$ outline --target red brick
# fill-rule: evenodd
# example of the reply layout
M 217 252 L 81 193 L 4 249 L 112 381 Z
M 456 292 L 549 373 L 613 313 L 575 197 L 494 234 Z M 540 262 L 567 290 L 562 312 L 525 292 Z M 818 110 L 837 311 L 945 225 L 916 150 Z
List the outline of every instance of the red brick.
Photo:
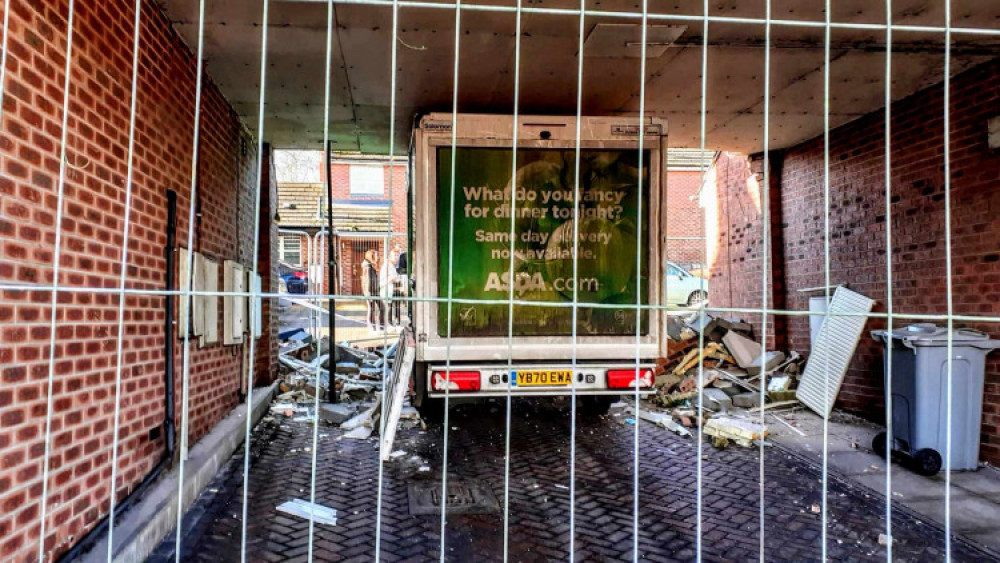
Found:
M 896 314 L 944 314 L 947 308 L 945 254 L 942 88 L 939 84 L 893 104 L 891 194 L 893 308 Z M 954 313 L 964 315 L 1000 315 L 1000 225 L 992 211 L 1000 208 L 1000 191 L 995 187 L 1000 174 L 1000 158 L 987 146 L 985 128 L 1000 102 L 1000 63 L 994 60 L 952 78 L 951 135 L 951 241 Z M 849 283 L 852 289 L 876 299 L 876 312 L 887 312 L 884 113 L 876 111 L 830 133 L 830 278 L 833 283 Z M 824 285 L 824 247 L 823 138 L 817 138 L 772 155 L 771 256 L 769 301 L 800 312 L 808 309 L 808 297 L 797 289 Z M 747 180 L 753 177 L 762 158 L 723 154 L 715 165 L 717 205 L 708 210 L 712 260 L 711 303 L 718 306 L 759 307 L 761 302 L 761 214 L 755 205 L 760 200 Z M 881 348 L 871 338 L 863 337 L 839 396 L 837 405 L 884 422 Z M 1000 401 L 1000 361 L 994 356 L 987 361 L 985 401 L 981 458 L 1000 464 L 998 426 L 995 413 Z M 774 320 L 786 323 L 777 336 L 789 348 L 807 353 L 809 346 L 808 317 L 797 316 Z M 997 323 L 972 323 L 973 327 L 1000 337 Z M 885 320 L 871 319 L 866 329 L 884 328 Z M 913 320 L 896 319 L 896 327 Z
M 77 3 L 68 152 L 71 165 L 65 180 L 60 285 L 117 288 L 121 252 L 131 79 L 133 2 L 124 0 L 94 4 Z M 0 4 L 0 13 L 10 5 L 8 67 L 0 157 L 5 171 L 0 181 L 0 268 L 0 282 L 52 282 L 62 126 L 67 0 L 47 2 L 13 2 Z M 80 478 L 51 481 L 48 511 L 53 516 L 58 504 L 81 507 L 77 514 L 53 519 L 45 534 L 54 559 L 106 515 L 114 393 L 117 298 L 84 292 L 59 295 L 52 428 L 55 435 L 78 436 L 76 441 L 53 443 L 50 467 L 64 466 Z M 178 193 L 177 240 L 186 245 L 190 204 L 190 163 L 195 91 L 195 60 L 155 1 L 144 2 L 134 186 L 127 286 L 139 289 L 163 289 L 165 273 L 166 190 Z M 39 507 L 46 403 L 51 292 L 0 292 L 0 422 L 7 433 L 0 435 L 0 484 L 16 482 L 26 495 L 16 505 Z M 255 143 L 208 75 L 202 95 L 198 204 L 203 216 L 194 227 L 199 251 L 219 261 L 232 259 L 249 266 L 253 259 L 253 215 L 257 164 Z M 163 437 L 151 443 L 145 437 L 151 428 L 163 425 L 163 298 L 126 297 L 127 336 L 122 402 L 129 441 L 121 441 L 121 495 L 135 486 L 163 453 Z M 220 345 L 191 349 L 191 438 L 195 441 L 237 404 L 245 350 Z M 3 520 L 18 541 L 0 545 L 0 560 L 33 560 L 39 535 L 38 513 Z M 265 310 L 266 339 L 258 342 L 257 382 L 269 381 L 276 358 L 276 310 Z M 268 291 L 274 291 L 272 223 L 262 222 L 259 266 Z M 263 180 L 262 216 L 276 197 L 269 173 Z M 14 497 L 10 486 L 1 486 L 0 507 Z M 184 342 L 178 340 L 176 364 L 179 373 Z

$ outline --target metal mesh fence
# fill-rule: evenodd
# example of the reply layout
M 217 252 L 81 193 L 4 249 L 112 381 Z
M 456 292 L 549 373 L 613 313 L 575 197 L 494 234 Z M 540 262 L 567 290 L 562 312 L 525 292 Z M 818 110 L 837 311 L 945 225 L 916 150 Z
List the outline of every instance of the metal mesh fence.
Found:
M 558 304 L 528 298 L 515 291 L 515 283 L 508 283 L 507 297 L 493 300 L 456 298 L 451 284 L 437 294 L 421 289 L 399 299 L 444 306 L 446 355 L 443 363 L 445 373 L 452 371 L 453 308 L 468 304 L 506 307 L 507 332 L 503 339 L 508 372 L 515 369 L 516 348 L 521 344 L 515 331 L 516 314 L 533 308 L 570 308 L 572 350 L 568 366 L 575 372 L 580 368 L 579 350 L 582 345 L 577 329 L 581 309 L 634 309 L 634 345 L 626 357 L 633 359 L 637 375 L 648 361 L 639 351 L 645 334 L 641 323 L 644 313 L 695 312 L 703 323 L 712 315 L 737 315 L 754 321 L 759 332 L 761 358 L 768 354 L 768 341 L 775 337 L 775 324 L 791 318 L 823 316 L 828 324 L 831 319 L 860 317 L 883 320 L 890 334 L 902 319 L 944 323 L 949 332 L 945 368 L 946 447 L 942 454 L 946 495 L 944 500 L 943 556 L 949 558 L 952 550 L 951 458 L 952 459 L 953 341 L 951 335 L 958 322 L 988 325 L 1000 322 L 1000 316 L 986 312 L 982 314 L 955 314 L 953 272 L 956 270 L 953 255 L 950 54 L 955 37 L 1000 37 L 1000 29 L 952 26 L 952 4 L 944 0 L 945 21 L 942 26 L 892 25 L 892 2 L 885 2 L 885 23 L 844 23 L 833 20 L 831 1 L 826 1 L 823 21 L 792 20 L 773 17 L 772 0 L 765 0 L 763 18 L 716 16 L 717 11 L 705 0 L 700 15 L 672 13 L 667 5 L 650 6 L 647 0 L 640 1 L 632 10 L 607 12 L 581 1 L 579 7 L 546 7 L 540 3 L 522 3 L 521 0 L 508 4 L 455 3 L 386 0 L 312 0 L 326 6 L 324 143 L 331 138 L 330 89 L 336 88 L 331 61 L 334 52 L 334 14 L 338 5 L 366 5 L 392 13 L 391 63 L 380 78 L 390 93 L 389 154 L 396 154 L 397 95 L 398 88 L 397 51 L 400 41 L 400 11 L 439 10 L 454 12 L 454 29 L 436 31 L 454 33 L 454 52 L 439 63 L 452 65 L 450 160 L 441 164 L 450 168 L 449 215 L 438 218 L 451 236 L 441 245 L 448 248 L 447 279 L 451 280 L 461 256 L 455 254 L 455 223 L 463 219 L 455 215 L 455 195 L 463 188 L 456 184 L 457 147 L 462 146 L 458 123 L 461 98 L 462 16 L 474 11 L 514 17 L 514 52 L 503 55 L 513 57 L 513 110 L 509 143 L 502 145 L 512 151 L 510 178 L 517 178 L 523 138 L 519 97 L 522 95 L 522 71 L 531 61 L 523 60 L 521 32 L 523 17 L 548 16 L 570 19 L 578 28 L 578 52 L 583 54 L 589 18 L 637 23 L 641 26 L 640 55 L 634 59 L 636 110 L 622 119 L 637 125 L 642 132 L 649 114 L 646 113 L 647 30 L 653 23 L 680 22 L 700 27 L 703 45 L 700 64 L 700 149 L 708 150 L 706 116 L 711 110 L 708 93 L 715 87 L 710 69 L 714 62 L 708 55 L 713 26 L 749 26 L 764 29 L 760 117 L 763 124 L 761 190 L 760 190 L 761 231 L 752 234 L 760 239 L 759 306 L 719 306 L 700 301 L 693 309 L 677 304 L 643 302 L 640 296 L 634 303 L 614 304 L 581 301 L 579 288 L 574 285 L 569 303 Z M 771 130 L 786 117 L 784 113 L 773 113 L 771 76 L 776 62 L 772 59 L 772 37 L 776 29 L 811 28 L 823 32 L 823 142 L 822 176 L 823 216 L 813 219 L 821 231 L 824 282 L 821 290 L 827 300 L 833 299 L 838 280 L 832 279 L 832 238 L 840 236 L 831 230 L 831 211 L 837 207 L 837 194 L 831 189 L 831 167 L 837 165 L 831 152 L 831 41 L 834 34 L 846 30 L 865 30 L 884 34 L 884 171 L 880 180 L 884 184 L 884 277 L 887 289 L 883 312 L 846 312 L 829 309 L 821 313 L 785 308 L 772 303 L 773 266 L 770 246 L 778 235 L 772 231 L 770 189 L 775 171 L 771 165 Z M 892 156 L 897 148 L 893 146 L 893 33 L 925 35 L 931 41 L 940 41 L 944 61 L 942 115 L 944 141 L 937 151 L 943 169 L 943 196 L 937 204 L 944 209 L 944 241 L 945 298 L 936 310 L 901 310 L 893 304 L 893 253 L 900 247 L 894 240 Z M 0 291 L 46 293 L 50 312 L 38 539 L 47 537 L 53 506 L 49 503 L 54 454 L 58 452 L 53 439 L 55 404 L 61 390 L 58 352 L 60 343 L 59 321 L 63 296 L 76 294 L 109 295 L 117 299 L 117 333 L 114 353 L 113 436 L 109 445 L 110 519 L 115 520 L 120 476 L 122 387 L 129 370 L 124 346 L 128 324 L 127 297 L 178 297 L 180 309 L 190 311 L 199 295 L 247 300 L 247 319 L 259 316 L 262 300 L 275 301 L 284 296 L 252 283 L 240 291 L 212 291 L 195 289 L 195 252 L 186 253 L 180 271 L 189 275 L 179 290 L 168 291 L 128 286 L 129 244 L 121 244 L 118 283 L 113 287 L 66 283 L 61 271 L 62 228 L 69 163 L 67 154 L 73 107 L 69 97 L 73 87 L 75 0 L 68 0 L 64 77 L 59 145 L 60 149 L 58 183 L 54 188 L 54 235 L 51 282 L 29 283 L 9 280 L 0 282 Z M 314 286 L 301 298 L 313 305 L 313 328 L 321 324 L 319 315 L 330 300 L 378 301 L 379 295 L 370 295 L 361 286 L 362 276 L 359 268 L 368 250 L 386 254 L 387 247 L 406 247 L 405 236 L 338 237 L 341 268 L 336 292 L 324 293 Z M 121 240 L 126 242 L 136 226 L 131 221 L 134 153 L 141 138 L 136 132 L 137 99 L 142 84 L 138 77 L 143 18 L 152 17 L 141 0 L 135 0 L 133 27 L 128 28 L 134 37 L 130 85 L 131 118 L 128 125 L 128 169 L 124 188 Z M 630 462 L 632 464 L 631 506 L 623 508 L 632 515 L 632 560 L 644 558 L 639 528 L 649 523 L 640 521 L 639 503 L 645 487 L 641 479 L 640 459 L 666 454 L 641 450 L 640 428 L 647 423 L 638 412 L 643 409 L 638 376 L 629 392 L 635 411 Z M 192 365 L 193 337 L 181 339 L 181 364 L 175 375 L 182 389 L 179 415 L 181 453 L 178 459 L 177 497 L 179 506 L 184 495 L 191 420 L 190 387 L 197 367 Z M 509 536 L 511 459 L 519 454 L 511 449 L 513 399 L 518 395 L 509 387 L 501 397 L 506 411 L 503 446 L 500 450 L 504 464 L 502 539 L 499 552 L 492 555 L 503 560 L 522 560 Z M 568 482 L 569 521 L 564 556 L 571 561 L 577 556 L 577 379 L 572 379 L 565 395 L 571 397 Z M 265 127 L 271 95 L 262 85 L 267 85 L 270 1 L 264 0 L 258 61 L 261 86 L 257 103 L 257 179 L 267 174 L 263 169 L 268 132 Z M 585 56 L 576 57 L 573 216 L 580 215 L 581 155 L 585 148 L 581 128 L 585 113 L 584 75 L 587 71 Z M 710 267 L 707 245 L 711 242 L 704 232 L 665 241 L 669 258 L 683 266 L 704 271 Z M 707 558 L 704 552 L 705 477 L 703 465 L 705 441 L 700 424 L 696 431 L 695 484 L 697 514 L 684 524 L 694 528 L 696 561 Z M 757 467 L 759 486 L 757 536 L 760 561 L 772 558 L 767 541 L 768 478 L 765 459 L 774 454 L 761 439 L 758 441 Z M 815 557 L 828 560 L 828 501 L 830 453 L 827 440 L 829 417 L 824 417 L 821 475 L 816 484 L 821 514 L 821 536 L 816 541 Z M 244 433 L 240 560 L 254 559 L 253 547 L 248 545 L 248 506 L 253 501 L 250 484 L 252 417 L 247 416 Z M 198 219 L 197 194 L 205 188 L 198 183 L 200 127 L 191 130 L 190 196 L 186 224 L 193 225 Z M 375 544 L 371 558 L 383 560 L 381 534 L 386 520 L 395 520 L 399 515 L 387 515 L 383 508 L 384 462 L 378 461 L 378 486 L 374 507 Z M 198 0 L 198 44 L 195 46 L 197 60 L 194 123 L 200 123 L 202 80 L 206 76 L 201 60 L 204 59 L 205 0 Z M 450 385 L 445 387 L 440 498 L 448 498 L 449 458 L 457 452 L 451 451 L 449 409 L 452 396 Z M 319 460 L 319 394 L 315 396 L 309 500 L 317 502 L 317 464 L 337 463 L 337 460 Z M 253 403 L 256 374 L 255 346 L 259 345 L 251 327 L 246 340 L 249 360 L 240 376 L 248 405 Z M 261 181 L 256 181 L 252 252 L 248 268 L 251 278 L 256 274 L 261 252 Z M 893 449 L 893 377 L 886 377 L 886 449 Z M 448 559 L 449 517 L 445 508 L 439 513 L 439 552 L 431 555 L 441 561 Z M 893 538 L 892 471 L 884 473 L 887 494 L 884 503 L 885 537 Z M 523 203 L 515 194 L 510 202 L 510 219 L 504 229 L 512 240 L 523 234 L 513 218 Z M 579 279 L 579 222 L 572 222 L 572 279 Z M 699 333 L 698 383 L 704 385 L 706 350 L 705 333 Z M 178 562 L 182 553 L 184 511 L 177 511 L 175 552 Z M 635 271 L 643 271 L 642 259 L 650 242 L 637 235 Z M 7 71 L 7 23 L 12 0 L 4 11 L 4 58 L 0 61 L 0 77 Z M 638 169 L 648 155 L 645 135 L 636 133 Z M 767 402 L 768 373 L 763 369 L 759 385 L 760 403 Z M 314 559 L 314 519 L 310 517 L 307 559 Z M 822 367 L 824 389 L 837 375 L 829 364 Z M 37 557 L 41 562 L 50 558 L 49 546 L 38 540 Z M 108 526 L 108 560 L 113 558 L 115 526 Z M 510 279 L 516 279 L 515 256 L 511 251 L 506 273 Z M 884 552 L 878 556 L 893 560 L 893 541 L 885 542 Z M 643 206 L 651 204 L 639 197 L 638 232 L 642 232 Z M 703 420 L 707 407 L 698 394 L 696 413 Z M 186 248 L 195 249 L 194 229 L 188 228 Z M 633 280 L 637 297 L 644 293 L 639 275 Z M 712 162 L 702 162 L 702 178 L 707 177 Z M 887 365 L 892 366 L 892 346 L 886 347 Z M 760 409 L 758 423 L 767 424 L 765 409 Z M 642 193 L 644 177 L 639 175 L 638 193 Z M 318 249 L 308 250 L 310 265 Z M 708 280 L 702 280 L 702 290 L 708 292 Z M 390 335 L 384 334 L 384 345 L 391 344 Z M 983 242 L 996 246 L 996 239 Z M 385 230 L 391 234 L 391 219 Z

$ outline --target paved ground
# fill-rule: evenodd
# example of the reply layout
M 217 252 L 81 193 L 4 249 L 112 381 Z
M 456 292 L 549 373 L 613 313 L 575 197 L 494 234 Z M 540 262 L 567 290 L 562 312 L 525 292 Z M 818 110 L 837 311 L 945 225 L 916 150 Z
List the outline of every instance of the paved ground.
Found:
M 903 466 L 905 459 L 898 458 L 892 465 L 892 499 L 919 514 L 924 518 L 942 525 L 944 520 L 944 497 L 950 494 L 952 532 L 1000 553 L 1000 550 L 1000 471 L 994 467 L 984 466 L 975 471 L 956 471 L 952 473 L 950 490 L 946 486 L 944 472 L 931 477 L 922 476 Z M 849 480 L 884 496 L 886 489 L 886 463 L 871 450 L 872 439 L 885 427 L 835 411 L 828 426 L 828 460 L 830 467 Z M 819 416 L 801 407 L 793 412 L 782 412 L 779 416 L 799 431 L 778 423 L 771 424 L 772 440 L 793 450 L 817 464 L 822 463 L 823 447 L 823 421 Z
M 515 561 L 566 560 L 569 546 L 569 413 L 515 400 L 511 439 L 509 559 Z M 577 444 L 576 554 L 579 561 L 632 559 L 632 454 L 634 425 L 622 424 L 622 417 L 606 417 L 578 423 Z M 305 560 L 308 539 L 308 522 L 274 511 L 282 501 L 309 495 L 311 425 L 281 418 L 262 421 L 254 433 L 251 461 L 248 557 L 255 561 Z M 656 561 L 691 561 L 695 554 L 695 442 L 640 422 L 639 557 Z M 337 526 L 316 526 L 315 559 L 370 561 L 374 555 L 378 470 L 377 441 L 340 440 L 341 430 L 322 426 L 317 501 L 339 510 Z M 759 543 L 757 450 L 732 447 L 717 451 L 706 443 L 704 461 L 704 558 L 708 561 L 757 560 Z M 440 483 L 442 426 L 427 428 L 401 429 L 396 447 L 409 454 L 384 465 L 380 561 L 429 561 L 439 559 L 439 515 L 410 516 L 407 485 L 424 480 Z M 766 455 L 765 557 L 768 561 L 819 560 L 820 516 L 811 508 L 820 502 L 818 470 L 801 458 L 770 448 Z M 184 532 L 183 561 L 238 561 L 241 529 L 242 448 L 189 513 Z M 448 458 L 448 479 L 485 480 L 502 504 L 504 489 L 504 414 L 502 403 L 491 408 L 471 407 L 453 410 Z M 882 498 L 833 478 L 830 485 L 829 559 L 836 560 L 885 560 L 885 550 L 877 543 L 882 523 Z M 503 512 L 481 515 L 449 514 L 446 533 L 447 559 L 457 561 L 502 559 Z M 916 520 L 903 508 L 893 512 L 896 540 L 894 556 L 899 561 L 935 561 L 943 558 L 943 534 L 938 526 Z M 990 556 L 957 540 L 953 545 L 954 560 L 987 561 Z M 171 535 L 152 560 L 173 560 Z M 432 471 L 418 471 L 425 461 Z
M 372 331 L 366 323 L 367 313 L 366 304 L 362 301 L 341 299 L 337 303 L 336 330 L 336 342 L 348 341 L 359 346 L 373 345 L 378 347 L 387 337 L 391 341 L 398 337 L 399 328 L 393 327 L 388 331 Z M 299 303 L 281 299 L 282 305 L 279 309 L 279 315 L 281 330 L 289 330 L 295 328 L 301 328 L 309 330 L 312 324 L 311 315 L 313 311 Z M 319 312 L 319 335 L 324 337 L 329 334 L 328 325 L 328 317 L 326 313 Z M 320 302 L 320 307 L 327 307 L 327 302 Z M 301 297 L 289 296 L 300 300 Z

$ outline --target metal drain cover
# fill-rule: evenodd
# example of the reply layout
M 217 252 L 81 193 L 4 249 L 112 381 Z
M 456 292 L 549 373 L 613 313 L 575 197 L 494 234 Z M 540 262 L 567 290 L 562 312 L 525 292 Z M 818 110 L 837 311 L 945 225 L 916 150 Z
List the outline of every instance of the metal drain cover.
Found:
M 499 510 L 500 506 L 488 483 L 484 481 L 473 481 L 449 480 L 447 484 L 447 513 L 452 514 L 480 514 L 491 513 Z M 410 482 L 408 489 L 409 511 L 411 515 L 440 515 L 442 486 L 440 482 L 428 481 Z

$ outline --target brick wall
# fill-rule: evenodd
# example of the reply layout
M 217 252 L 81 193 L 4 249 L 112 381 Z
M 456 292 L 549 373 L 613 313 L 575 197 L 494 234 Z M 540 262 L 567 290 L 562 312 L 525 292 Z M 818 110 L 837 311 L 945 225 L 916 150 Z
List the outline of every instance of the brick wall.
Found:
M 392 231 L 397 232 L 406 232 L 407 216 L 406 212 L 407 198 L 406 193 L 407 189 L 406 166 L 403 162 L 395 165 L 382 164 L 384 171 L 384 193 L 380 195 L 352 195 L 350 191 L 350 163 L 335 162 L 331 164 L 332 178 L 332 196 L 334 200 L 392 200 Z M 326 170 L 321 168 L 321 182 L 326 183 Z
M 704 215 L 697 197 L 703 174 L 696 170 L 667 170 L 667 204 L 668 216 L 666 228 L 668 236 L 675 240 L 668 240 L 667 249 L 668 260 L 687 268 L 704 264 L 704 240 L 679 240 L 682 238 L 703 237 Z
M 848 283 L 852 289 L 877 300 L 875 311 L 886 311 L 885 224 L 891 222 L 893 235 L 893 304 L 895 313 L 946 313 L 946 294 L 943 150 L 943 86 L 935 86 L 893 104 L 891 214 L 886 218 L 884 175 L 884 112 L 873 113 L 831 132 L 830 205 L 831 282 Z M 951 221 L 954 305 L 955 314 L 1000 315 L 1000 223 L 995 219 L 1000 205 L 1000 153 L 987 147 L 987 120 L 997 115 L 1000 104 L 1000 63 L 994 60 L 952 79 L 951 122 Z M 790 309 L 807 310 L 807 297 L 795 290 L 824 284 L 823 142 L 821 137 L 792 148 L 774 158 L 781 163 L 779 198 L 782 218 L 779 230 L 787 288 L 782 292 Z M 877 420 L 884 419 L 881 347 L 865 335 L 851 365 L 837 404 Z M 993 354 L 987 361 L 981 458 L 994 463 L 1000 462 L 1000 355 Z M 719 277 L 713 277 L 713 304 L 720 304 L 723 289 L 740 288 L 734 281 L 750 267 L 735 258 L 745 251 L 738 246 L 719 251 Z M 809 345 L 808 320 L 803 317 L 788 318 L 787 334 L 789 347 L 805 352 Z M 751 232 L 759 232 L 759 221 L 731 206 L 721 231 L 739 224 Z M 719 201 L 737 199 L 737 186 L 719 181 Z M 1000 327 L 991 322 L 971 325 L 1000 338 Z M 884 327 L 884 321 L 872 319 L 865 330 Z M 724 177 L 728 171 L 724 162 L 715 172 Z M 737 289 L 734 300 L 745 299 Z M 897 325 L 913 322 L 902 318 Z
M 76 3 L 72 80 L 60 280 L 61 286 L 117 288 L 122 244 L 132 59 L 132 2 Z M 67 1 L 4 3 L 0 10 L 10 7 L 9 52 L 0 144 L 0 283 L 48 283 L 52 282 L 66 36 Z M 109 507 L 118 299 L 114 295 L 82 292 L 59 295 L 45 552 L 53 558 L 67 549 L 106 515 Z M 134 188 L 127 288 L 162 291 L 165 283 L 166 191 L 178 192 L 177 244 L 187 245 L 196 62 L 153 1 L 143 5 Z M 47 384 L 50 296 L 46 291 L 4 291 L 0 298 L 0 561 L 33 560 L 39 540 Z M 256 149 L 227 102 L 208 80 L 203 93 L 196 249 L 214 258 L 251 262 Z M 124 363 L 122 382 L 118 494 L 120 499 L 136 486 L 164 454 L 164 298 L 138 295 L 126 297 Z M 202 349 L 192 345 L 190 414 L 192 440 L 199 438 L 237 404 L 247 362 L 245 347 L 212 346 Z M 264 368 L 272 347 L 262 343 L 260 368 Z M 176 376 L 178 428 L 181 384 Z M 182 341 L 178 341 L 176 365 L 180 368 Z M 258 369 L 261 381 L 271 377 L 266 369 Z M 274 243 L 262 241 L 263 255 Z

